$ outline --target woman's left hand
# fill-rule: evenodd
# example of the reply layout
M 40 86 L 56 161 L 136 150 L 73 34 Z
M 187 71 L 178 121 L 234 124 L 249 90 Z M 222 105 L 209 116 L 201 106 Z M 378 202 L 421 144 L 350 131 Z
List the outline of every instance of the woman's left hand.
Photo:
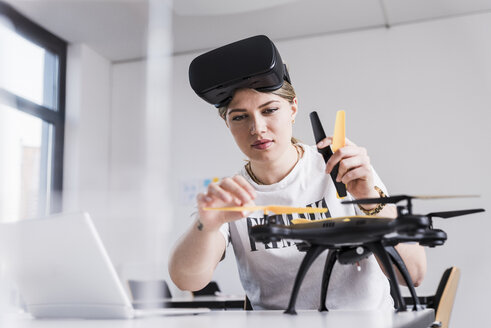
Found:
M 370 159 L 365 148 L 358 146 L 346 138 L 346 142 L 344 147 L 337 150 L 331 157 L 326 164 L 326 173 L 329 174 L 337 163 L 339 163 L 339 167 L 337 179 L 338 183 L 340 181 L 345 184 L 349 193 L 356 199 L 364 198 L 379 197 L 378 193 L 375 191 L 374 186 L 373 174 L 370 163 Z M 324 148 L 328 146 L 332 143 L 332 138 L 328 137 L 318 144 L 318 148 Z

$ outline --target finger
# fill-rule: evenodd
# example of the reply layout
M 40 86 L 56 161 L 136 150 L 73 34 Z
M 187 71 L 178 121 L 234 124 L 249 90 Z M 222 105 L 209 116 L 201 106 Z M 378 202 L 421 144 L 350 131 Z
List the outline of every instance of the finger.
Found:
M 250 214 L 254 212 L 250 211 L 242 211 L 241 213 L 242 217 L 246 217 L 250 215 Z M 249 206 L 253 207 L 256 206 L 254 202 L 252 201 L 249 203 L 243 204 L 243 206 Z
M 343 178 L 346 173 L 356 168 L 363 166 L 368 166 L 368 157 L 364 156 L 354 156 L 348 158 L 342 159 L 339 163 L 339 168 L 337 177 L 336 181 L 338 182 L 342 181 Z
M 237 175 L 233 177 L 234 181 L 238 183 L 240 186 L 246 190 L 251 198 L 251 199 L 255 199 L 256 195 L 256 191 L 252 186 L 244 177 L 240 175 Z
M 218 207 L 223 206 L 224 202 L 221 199 L 214 197 L 207 196 L 207 194 L 201 193 L 197 195 L 197 207 L 200 212 L 202 212 L 204 208 L 211 207 Z M 200 214 L 204 215 L 203 213 Z
M 317 147 L 320 149 L 324 148 L 332 144 L 332 140 L 333 140 L 332 136 L 330 136 L 321 140 L 321 141 L 317 143 Z
M 330 174 L 335 165 L 343 159 L 359 155 L 366 155 L 366 149 L 356 146 L 345 146 L 345 147 L 338 149 L 331 157 L 326 164 L 326 173 Z
M 229 193 L 234 199 L 234 200 L 237 205 L 241 205 L 250 202 L 252 199 L 250 195 L 246 189 L 242 187 L 242 185 L 236 182 L 236 180 L 232 178 L 225 178 L 227 179 L 223 179 L 220 185 L 222 189 Z
M 347 138 L 345 138 L 345 145 L 350 146 L 356 146 L 356 144 Z
M 226 203 L 230 203 L 233 201 L 233 197 L 227 192 L 217 183 L 211 183 L 208 188 L 207 195 L 205 195 L 213 199 L 217 198 L 220 199 Z
M 208 206 L 211 202 L 212 204 L 212 198 L 208 196 L 203 193 L 199 193 L 197 196 L 197 200 L 198 206 L 199 207 L 203 206 L 204 207 Z
M 239 219 L 244 218 L 250 215 L 254 211 L 235 211 L 231 212 L 226 211 L 228 212 L 221 212 L 225 214 L 224 219 L 227 223 L 228 222 L 234 221 Z M 241 205 L 245 207 L 248 206 L 254 207 L 256 206 L 254 202 L 251 201 L 251 202 Z
M 346 173 L 343 177 L 341 181 L 346 185 L 350 182 L 354 181 L 355 180 L 369 180 L 370 169 L 369 171 L 365 166 L 361 166 L 359 167 L 351 170 Z

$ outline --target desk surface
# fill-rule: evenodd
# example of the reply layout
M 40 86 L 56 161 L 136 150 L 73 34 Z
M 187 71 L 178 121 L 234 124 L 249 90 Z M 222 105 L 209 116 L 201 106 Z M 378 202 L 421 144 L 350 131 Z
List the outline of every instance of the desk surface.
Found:
M 362 327 L 366 328 L 403 327 L 428 327 L 434 320 L 434 311 L 430 309 L 414 312 L 410 311 L 398 313 L 391 311 L 359 311 L 333 310 L 329 312 L 320 313 L 316 311 L 299 311 L 298 315 L 287 315 L 280 311 L 213 311 L 204 314 L 180 316 L 152 317 L 128 320 L 38 320 L 25 316 L 6 316 L 0 317 L 0 327 L 19 328 L 152 328 L 173 328 L 177 327 L 188 328 L 196 328 L 211 327 L 215 328 L 270 327 L 284 327 L 288 328 L 299 327 L 306 328 L 325 327 Z
M 165 299 L 149 300 L 133 301 L 133 306 L 135 309 L 156 308 L 168 307 L 173 308 L 183 308 L 204 307 L 212 309 L 244 309 L 244 304 L 245 296 L 227 295 L 209 295 L 207 296 L 198 296 L 180 297 L 176 297 Z

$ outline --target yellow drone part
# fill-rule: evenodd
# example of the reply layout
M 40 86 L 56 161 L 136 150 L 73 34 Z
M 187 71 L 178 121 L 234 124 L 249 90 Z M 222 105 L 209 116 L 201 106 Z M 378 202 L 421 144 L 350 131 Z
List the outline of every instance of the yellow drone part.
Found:
M 304 213 L 311 214 L 316 213 L 324 213 L 328 211 L 328 209 L 327 208 L 323 208 L 301 207 L 278 206 L 277 206 L 273 205 L 274 206 L 266 206 L 266 210 L 270 211 L 276 214 L 283 214 Z
M 299 207 L 283 206 L 275 205 L 268 206 L 255 206 L 237 207 L 203 208 L 207 211 L 211 210 L 220 211 L 249 211 L 253 212 L 262 210 L 266 213 L 271 212 L 275 214 L 282 214 L 305 213 L 309 214 L 316 213 L 324 213 L 329 210 L 326 208 Z
M 308 219 L 298 218 L 299 219 L 295 219 L 291 220 L 291 223 L 294 224 L 303 224 L 308 223 L 321 221 L 319 220 L 313 221 Z
M 321 219 L 317 220 L 312 220 L 300 218 L 295 219 L 291 220 L 292 225 L 293 224 L 311 224 L 315 223 L 342 219 L 343 222 L 348 222 L 352 220 L 353 219 L 392 219 L 394 218 L 390 218 L 378 216 L 364 216 L 366 215 L 361 216 L 357 215 L 359 216 L 338 217 Z
M 253 206 L 243 207 L 237 206 L 235 207 L 219 207 L 215 208 L 209 207 L 202 208 L 206 211 L 235 211 L 239 212 L 244 211 L 249 211 L 253 212 L 255 211 L 264 210 L 265 207 L 263 206 Z
M 333 142 L 331 147 L 333 152 L 335 152 L 339 149 L 345 146 L 345 111 L 343 110 L 339 110 L 341 111 L 337 111 L 335 125 L 333 138 Z

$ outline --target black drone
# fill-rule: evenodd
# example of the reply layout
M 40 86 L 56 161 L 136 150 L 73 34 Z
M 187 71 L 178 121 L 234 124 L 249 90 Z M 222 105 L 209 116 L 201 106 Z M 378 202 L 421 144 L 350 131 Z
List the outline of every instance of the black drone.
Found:
M 303 220 L 292 220 L 293 225 L 288 226 L 276 224 L 273 216 L 265 225 L 256 226 L 251 229 L 251 234 L 255 240 L 267 243 L 284 238 L 302 240 L 297 246 L 302 251 L 307 252 L 299 269 L 292 292 L 286 313 L 295 314 L 295 304 L 299 289 L 307 271 L 316 258 L 326 249 L 330 250 L 326 260 L 321 288 L 321 295 L 319 311 L 327 311 L 325 304 L 330 276 L 336 260 L 342 264 L 353 264 L 367 257 L 373 253 L 378 257 L 389 278 L 391 292 L 397 311 L 406 311 L 406 306 L 401 294 L 392 263 L 396 266 L 408 286 L 414 303 L 413 310 L 419 310 L 421 306 L 405 264 L 394 246 L 404 242 L 417 242 L 421 245 L 432 247 L 443 245 L 447 237 L 446 233 L 439 229 L 433 229 L 432 219 L 435 217 L 446 218 L 481 212 L 485 209 L 476 209 L 430 213 L 425 215 L 416 215 L 412 213 L 412 198 L 428 199 L 447 198 L 449 196 L 415 196 L 400 195 L 390 197 L 344 201 L 343 204 L 396 204 L 402 201 L 407 201 L 405 206 L 397 206 L 397 219 L 372 216 L 359 216 L 324 219 L 315 221 Z M 343 144 L 345 136 L 344 112 L 341 121 L 336 117 L 333 145 L 318 150 L 326 163 L 337 149 L 332 147 L 337 142 Z M 309 113 L 316 144 L 325 139 L 326 136 L 317 112 Z M 339 198 L 343 198 L 347 195 L 345 186 L 341 183 L 336 182 L 339 166 L 339 162 L 330 173 Z
M 485 209 L 473 209 L 430 213 L 425 215 L 412 214 L 412 199 L 419 198 L 427 199 L 446 198 L 445 196 L 415 196 L 400 195 L 391 197 L 343 201 L 343 204 L 372 204 L 376 203 L 395 204 L 406 200 L 406 206 L 397 206 L 398 215 L 395 219 L 373 216 L 356 216 L 331 218 L 311 221 L 306 219 L 300 219 L 292 220 L 292 225 L 277 225 L 273 215 L 266 224 L 251 227 L 251 236 L 257 241 L 267 243 L 283 239 L 301 240 L 297 247 L 306 253 L 297 274 L 286 313 L 296 314 L 295 307 L 296 299 L 303 280 L 312 263 L 326 249 L 330 250 L 326 260 L 322 279 L 319 311 L 328 311 L 325 304 L 331 272 L 336 261 L 342 264 L 354 264 L 372 254 L 376 254 L 388 276 L 391 287 L 391 292 L 397 311 L 406 311 L 406 306 L 400 291 L 396 275 L 392 265 L 394 264 L 404 279 L 414 302 L 413 311 L 419 310 L 421 306 L 405 264 L 394 246 L 400 243 L 409 242 L 416 242 L 423 246 L 433 247 L 443 245 L 447 238 L 447 234 L 442 230 L 433 228 L 433 218 L 449 218 L 474 213 L 483 212 Z

